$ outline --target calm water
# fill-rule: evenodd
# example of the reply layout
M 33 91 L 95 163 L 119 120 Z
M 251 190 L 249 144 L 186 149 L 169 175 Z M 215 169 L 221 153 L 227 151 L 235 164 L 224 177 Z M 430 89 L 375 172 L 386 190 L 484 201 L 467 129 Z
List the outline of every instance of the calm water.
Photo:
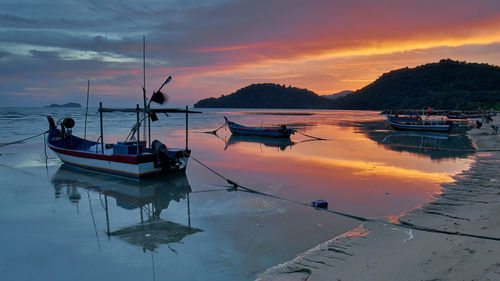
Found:
M 0 274 L 3 280 L 193 280 L 252 280 L 260 272 L 271 266 L 290 260 L 300 253 L 360 225 L 356 221 L 287 202 L 240 191 L 229 191 L 226 182 L 194 161 L 190 161 L 185 175 L 137 183 L 129 180 L 64 167 L 50 150 L 45 158 L 43 137 L 39 137 L 23 143 L 0 148 L 0 252 Z M 270 194 L 302 202 L 325 199 L 334 210 L 365 217 L 388 217 L 397 216 L 430 200 L 440 189 L 439 183 L 452 181 L 452 175 L 467 168 L 471 161 L 471 143 L 458 128 L 450 135 L 436 135 L 396 133 L 386 127 L 378 112 L 270 110 L 202 110 L 203 114 L 190 115 L 189 145 L 195 157 L 223 175 L 243 185 Z M 77 123 L 73 131 L 77 135 L 83 136 L 84 110 L 32 108 L 1 108 L 0 123 L 4 131 L 0 144 L 35 135 L 48 129 L 45 115 L 50 114 L 56 118 L 71 116 Z M 223 115 L 238 123 L 253 125 L 286 123 L 307 134 L 329 139 L 325 141 L 314 141 L 300 134 L 293 135 L 290 141 L 235 137 L 226 129 L 219 130 L 218 136 L 201 133 L 219 127 L 223 122 Z M 153 124 L 153 136 L 171 147 L 185 147 L 185 116 L 172 114 Z M 136 116 L 126 114 L 105 114 L 105 142 L 111 142 L 124 139 Z M 88 138 L 96 140 L 98 136 L 98 120 L 95 110 L 91 110 L 87 127 Z

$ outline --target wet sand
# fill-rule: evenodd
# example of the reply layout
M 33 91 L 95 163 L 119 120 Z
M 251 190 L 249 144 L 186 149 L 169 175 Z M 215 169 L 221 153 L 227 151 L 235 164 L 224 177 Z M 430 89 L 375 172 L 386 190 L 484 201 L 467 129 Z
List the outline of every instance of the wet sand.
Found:
M 455 182 L 443 185 L 443 192 L 436 196 L 435 200 L 398 218 L 399 223 L 433 228 L 440 230 L 499 238 L 494 240 L 420 231 L 379 222 L 368 222 L 349 232 L 324 243 L 300 255 L 293 260 L 269 269 L 259 276 L 258 280 L 423 280 L 500 280 L 500 134 L 494 134 L 490 124 L 484 124 L 481 129 L 471 129 L 468 133 L 477 148 L 474 162 L 469 169 L 455 176 Z M 495 117 L 493 124 L 500 125 L 500 117 Z

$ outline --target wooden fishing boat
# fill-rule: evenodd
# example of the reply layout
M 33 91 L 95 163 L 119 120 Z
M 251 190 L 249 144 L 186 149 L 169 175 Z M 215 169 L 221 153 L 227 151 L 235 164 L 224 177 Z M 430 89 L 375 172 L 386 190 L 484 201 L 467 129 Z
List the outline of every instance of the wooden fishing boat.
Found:
M 426 131 L 433 132 L 448 132 L 451 130 L 453 123 L 450 121 L 428 120 L 417 121 L 413 122 L 401 122 L 395 121 L 391 118 L 392 116 L 384 114 L 385 119 L 386 117 L 387 122 L 393 129 L 398 130 Z
M 174 109 L 139 109 L 139 106 L 135 109 L 106 109 L 100 104 L 99 111 L 101 119 L 101 135 L 97 141 L 92 141 L 72 135 L 74 120 L 70 118 L 65 118 L 55 122 L 51 116 L 47 116 L 49 124 L 49 132 L 47 138 L 47 143 L 49 147 L 59 158 L 63 163 L 68 165 L 91 170 L 138 179 L 160 174 L 166 174 L 176 172 L 184 172 L 191 152 L 187 145 L 187 120 L 186 124 L 186 148 L 168 148 L 158 140 L 149 143 L 148 148 L 145 140 L 139 140 L 140 125 L 143 120 L 139 120 L 139 114 L 143 113 L 144 119 L 155 113 L 186 113 L 186 119 L 188 113 L 193 111 Z M 109 144 L 104 144 L 102 129 L 102 112 L 132 112 L 137 114 L 137 122 L 133 129 L 134 133 L 137 132 L 137 139 Z
M 467 113 L 455 112 L 451 112 L 447 114 L 446 115 L 448 119 L 457 120 L 474 119 L 481 118 L 485 115 L 478 113 Z
M 239 135 L 249 135 L 265 137 L 285 138 L 289 138 L 291 134 L 295 134 L 295 130 L 291 128 L 287 128 L 286 125 L 277 126 L 271 127 L 254 127 L 241 125 L 234 122 L 230 121 L 224 116 L 226 123 L 230 130 L 232 134 Z

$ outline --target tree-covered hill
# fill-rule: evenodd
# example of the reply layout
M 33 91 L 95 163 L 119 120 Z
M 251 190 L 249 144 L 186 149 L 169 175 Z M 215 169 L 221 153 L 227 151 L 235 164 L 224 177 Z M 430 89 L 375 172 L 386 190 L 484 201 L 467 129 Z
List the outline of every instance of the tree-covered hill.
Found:
M 223 95 L 218 98 L 209 98 L 196 102 L 195 107 L 232 108 L 282 108 L 341 109 L 359 109 L 372 110 L 395 109 L 417 109 L 431 107 L 435 109 L 456 110 L 474 110 L 479 108 L 500 110 L 500 67 L 484 64 L 462 62 L 445 59 L 437 63 L 431 63 L 413 68 L 405 68 L 391 71 L 384 74 L 374 82 L 357 91 L 332 100 L 305 89 L 268 83 L 264 84 L 253 84 L 238 90 L 228 96 Z
M 332 101 L 324 97 L 318 95 L 311 91 L 294 87 L 268 83 L 261 84 L 253 84 L 240 89 L 229 95 L 223 95 L 218 98 L 208 98 L 199 101 L 193 106 L 199 108 L 287 108 L 302 109 L 309 108 L 320 109 L 331 108 Z
M 432 107 L 438 109 L 450 109 L 471 110 L 479 107 L 500 109 L 500 67 L 484 64 L 460 62 L 446 59 L 436 63 L 431 63 L 413 68 L 405 68 L 392 71 L 384 74 L 377 80 L 363 88 L 349 95 L 334 100 L 334 107 L 348 109 L 379 109 L 398 108 L 411 109 Z

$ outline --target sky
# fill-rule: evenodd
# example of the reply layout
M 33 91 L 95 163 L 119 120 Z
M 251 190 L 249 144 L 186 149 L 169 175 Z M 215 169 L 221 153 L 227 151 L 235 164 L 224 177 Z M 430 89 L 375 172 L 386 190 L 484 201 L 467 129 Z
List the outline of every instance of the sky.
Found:
M 124 0 L 1 0 L 0 5 L 0 106 L 42 106 L 54 103 L 78 102 L 85 105 L 88 79 L 90 82 L 90 106 L 96 106 L 100 100 L 107 106 L 133 106 L 141 102 L 143 81 L 143 35 L 146 43 L 146 88 L 149 97 L 170 74 L 173 79 L 164 89 L 169 98 L 169 106 L 192 105 L 200 99 L 229 94 L 252 83 L 275 83 L 309 89 L 320 95 L 330 94 L 346 90 L 357 90 L 369 84 L 386 72 L 403 67 L 413 67 L 447 58 L 463 61 L 500 65 L 500 0 L 339 0 L 319 1 L 274 0 L 262 1 L 211 0 L 203 1 L 147 0 L 140 1 Z

